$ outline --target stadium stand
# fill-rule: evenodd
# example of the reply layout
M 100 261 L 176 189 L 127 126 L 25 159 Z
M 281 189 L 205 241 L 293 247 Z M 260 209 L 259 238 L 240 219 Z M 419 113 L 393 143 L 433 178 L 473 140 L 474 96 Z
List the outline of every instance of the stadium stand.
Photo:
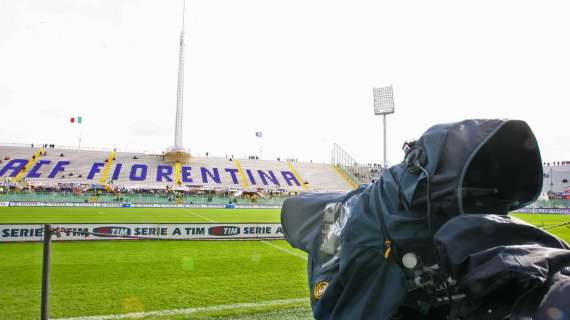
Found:
M 23 186 L 36 187 L 54 187 L 63 184 L 71 184 L 76 189 L 82 185 L 83 189 L 158 190 L 197 191 L 201 190 L 228 191 L 232 192 L 243 191 L 247 192 L 284 193 L 311 191 L 346 192 L 353 187 L 330 164 L 303 163 L 268 160 L 218 158 L 214 157 L 193 157 L 188 164 L 167 163 L 162 155 L 108 151 L 100 151 L 12 146 L 0 146 L 0 179 L 5 187 Z
M 352 187 L 371 182 L 376 179 L 377 179 L 382 175 L 383 169 L 380 164 L 362 164 L 355 160 L 350 154 L 337 144 L 333 144 L 333 148 L 331 154 L 331 161 L 337 171 Z
M 563 162 L 549 163 L 545 163 L 543 170 L 544 174 L 543 187 L 543 193 L 559 194 L 563 193 L 570 188 L 570 164 L 565 161 Z
M 59 148 L 52 145 L 30 146 L 0 145 L 0 201 L 90 202 L 157 203 L 225 204 L 257 204 L 280 205 L 286 197 L 306 191 L 319 192 L 347 192 L 362 183 L 369 182 L 381 175 L 382 168 L 375 164 L 360 165 L 340 147 L 336 147 L 332 165 L 328 164 L 273 160 L 260 160 L 250 156 L 248 160 L 216 157 L 193 157 L 188 164 L 175 164 L 166 162 L 163 155 L 140 153 Z M 542 197 L 533 205 L 539 207 L 570 207 L 570 161 L 551 162 L 543 165 L 544 176 Z

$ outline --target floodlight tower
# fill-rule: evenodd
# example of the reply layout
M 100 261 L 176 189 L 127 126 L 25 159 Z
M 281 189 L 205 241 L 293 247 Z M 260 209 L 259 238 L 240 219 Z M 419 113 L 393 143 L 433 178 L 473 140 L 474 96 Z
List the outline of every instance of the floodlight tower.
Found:
M 387 130 L 386 125 L 386 115 L 391 114 L 395 112 L 394 108 L 393 89 L 391 85 L 387 87 L 373 88 L 374 104 L 374 111 L 375 115 L 383 115 L 383 167 L 385 170 L 388 166 L 387 161 L 386 134 Z
M 184 0 L 182 15 L 182 24 L 180 33 L 179 56 L 177 92 L 176 116 L 175 125 L 175 137 L 174 146 L 169 148 L 165 152 L 165 159 L 172 162 L 187 162 L 190 157 L 189 151 L 184 148 L 182 144 L 183 109 L 184 72 L 184 45 L 185 13 L 186 1 Z

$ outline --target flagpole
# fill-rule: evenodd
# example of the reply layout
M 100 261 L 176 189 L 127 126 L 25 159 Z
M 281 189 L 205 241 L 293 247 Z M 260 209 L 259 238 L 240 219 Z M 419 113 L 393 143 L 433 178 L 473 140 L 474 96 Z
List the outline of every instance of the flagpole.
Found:
M 262 131 L 259 131 L 255 133 L 256 137 L 260 139 L 259 146 L 260 151 L 259 152 L 259 157 L 260 161 L 262 159 L 263 147 L 263 135 Z
M 80 116 L 78 116 L 76 121 L 79 126 L 79 134 L 78 145 L 78 149 L 81 149 L 82 133 L 82 117 Z

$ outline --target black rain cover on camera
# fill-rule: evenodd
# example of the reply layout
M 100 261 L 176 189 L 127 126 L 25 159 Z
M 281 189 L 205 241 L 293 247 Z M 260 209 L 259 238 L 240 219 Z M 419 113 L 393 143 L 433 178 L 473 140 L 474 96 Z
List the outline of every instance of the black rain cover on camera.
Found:
M 434 236 L 434 242 L 441 259 L 440 266 L 445 273 L 458 280 L 457 290 L 469 297 L 453 307 L 454 318 L 467 319 L 502 319 L 511 314 L 511 319 L 554 319 L 539 315 L 546 313 L 548 307 L 556 307 L 559 313 L 570 315 L 570 303 L 559 303 L 567 299 L 570 292 L 570 274 L 559 273 L 570 264 L 570 247 L 563 241 L 547 232 L 511 216 L 487 215 L 479 214 L 458 216 L 445 223 Z M 489 315 L 489 310 L 493 310 L 493 316 Z M 549 301 L 559 301 L 553 305 Z
M 285 237 L 290 244 L 309 253 L 308 271 L 314 317 L 320 319 L 362 319 L 367 318 L 386 319 L 395 313 L 406 297 L 406 279 L 399 265 L 401 256 L 407 252 L 416 252 L 426 265 L 434 264 L 432 235 L 443 223 L 456 216 L 467 213 L 483 213 L 504 214 L 523 207 L 536 199 L 542 187 L 542 166 L 537 142 L 528 125 L 522 121 L 494 120 L 468 120 L 460 122 L 433 126 L 418 139 L 414 147 L 422 157 L 421 166 L 429 173 L 431 181 L 431 233 L 427 225 L 426 173 L 413 167 L 414 163 L 404 162 L 385 171 L 380 180 L 360 188 L 346 195 L 310 193 L 288 199 L 284 203 L 281 216 Z

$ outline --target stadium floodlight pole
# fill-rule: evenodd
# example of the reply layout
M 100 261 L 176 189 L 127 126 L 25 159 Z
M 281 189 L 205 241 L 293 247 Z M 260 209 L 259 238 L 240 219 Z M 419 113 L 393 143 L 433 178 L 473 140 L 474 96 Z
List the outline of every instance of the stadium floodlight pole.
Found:
M 184 56 L 185 40 L 184 42 L 185 34 L 185 23 L 186 1 L 184 0 L 182 14 L 182 20 L 179 43 L 179 61 L 178 68 L 177 91 L 176 114 L 175 125 L 174 146 L 166 149 L 164 156 L 167 161 L 176 162 L 187 162 L 190 158 L 189 150 L 183 147 L 182 137 L 183 123 L 183 112 L 184 74 Z
M 49 295 L 50 275 L 51 253 L 51 245 L 52 229 L 50 224 L 45 224 L 43 232 L 43 256 L 42 277 L 41 300 L 41 320 L 48 320 L 49 316 Z
M 185 13 L 186 4 L 186 0 L 184 0 L 183 6 L 182 21 L 182 25 L 180 33 L 179 56 L 178 76 L 177 91 L 176 121 L 175 124 L 175 147 L 182 147 L 182 136 L 183 114 L 183 101 L 184 79 L 184 45 Z
M 387 162 L 387 144 L 387 140 L 386 115 L 394 113 L 393 87 L 391 86 L 378 88 L 373 88 L 374 106 L 374 111 L 375 115 L 383 115 L 383 168 L 386 169 L 388 165 Z

